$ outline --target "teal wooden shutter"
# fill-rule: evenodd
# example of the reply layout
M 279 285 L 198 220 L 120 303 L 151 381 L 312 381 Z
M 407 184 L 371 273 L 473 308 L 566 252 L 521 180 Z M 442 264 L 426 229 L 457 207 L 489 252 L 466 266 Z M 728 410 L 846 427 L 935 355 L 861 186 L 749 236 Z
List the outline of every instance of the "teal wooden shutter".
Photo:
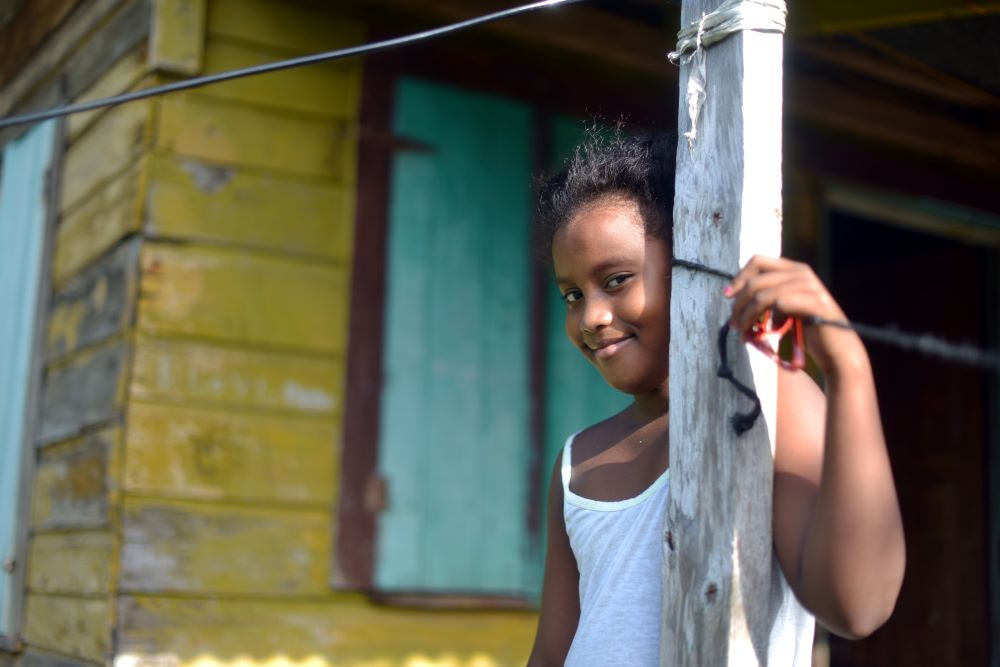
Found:
M 528 466 L 530 451 L 529 412 L 530 222 L 531 218 L 532 112 L 527 106 L 503 98 L 470 93 L 415 80 L 403 80 L 397 88 L 394 133 L 430 149 L 398 152 L 392 169 L 387 258 L 386 333 L 379 450 L 380 473 L 388 482 L 388 506 L 377 523 L 376 587 L 383 590 L 523 595 L 532 582 L 534 565 L 526 529 Z
M 5 561 L 15 559 L 20 516 L 27 508 L 19 507 L 18 496 L 24 451 L 24 431 L 35 335 L 36 309 L 46 227 L 46 176 L 53 152 L 56 123 L 51 121 L 33 129 L 18 140 L 5 147 L 0 165 L 0 379 L 0 521 L 0 559 Z M 5 567 L 0 576 L 0 635 L 10 635 L 12 606 L 19 597 L 12 585 L 14 578 Z

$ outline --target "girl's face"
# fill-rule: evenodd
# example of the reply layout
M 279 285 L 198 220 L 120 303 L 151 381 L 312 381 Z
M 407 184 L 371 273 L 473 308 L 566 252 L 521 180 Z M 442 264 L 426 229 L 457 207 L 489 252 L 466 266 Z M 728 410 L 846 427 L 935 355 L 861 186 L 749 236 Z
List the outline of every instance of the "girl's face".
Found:
M 662 390 L 666 385 L 669 341 L 670 247 L 666 241 L 647 235 L 639 206 L 633 200 L 620 196 L 607 196 L 581 209 L 553 237 L 553 259 L 557 283 L 566 305 L 566 332 L 570 340 L 599 371 L 610 385 L 628 394 L 637 395 Z

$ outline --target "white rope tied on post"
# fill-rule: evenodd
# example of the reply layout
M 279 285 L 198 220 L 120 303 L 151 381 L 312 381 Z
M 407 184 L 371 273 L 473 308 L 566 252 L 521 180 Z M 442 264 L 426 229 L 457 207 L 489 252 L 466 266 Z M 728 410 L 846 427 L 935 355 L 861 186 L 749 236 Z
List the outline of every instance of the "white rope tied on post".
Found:
M 734 33 L 748 30 L 752 31 L 785 33 L 787 9 L 784 0 L 727 0 L 713 12 L 702 14 L 701 18 L 679 31 L 676 50 L 668 54 L 668 59 L 675 65 L 682 63 L 691 66 L 688 73 L 687 103 L 691 129 L 684 134 L 692 148 L 697 136 L 697 122 L 707 94 L 706 48 L 722 41 Z

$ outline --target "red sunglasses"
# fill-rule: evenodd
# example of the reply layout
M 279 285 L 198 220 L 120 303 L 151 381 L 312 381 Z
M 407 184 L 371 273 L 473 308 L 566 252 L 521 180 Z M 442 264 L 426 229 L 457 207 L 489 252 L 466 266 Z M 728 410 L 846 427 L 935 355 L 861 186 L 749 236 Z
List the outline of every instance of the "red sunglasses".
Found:
M 787 369 L 798 370 L 804 368 L 806 364 L 802 321 L 798 318 L 788 317 L 776 328 L 772 312 L 769 308 L 744 334 L 746 339 L 775 362 Z M 780 341 L 790 330 L 794 331 L 790 360 L 783 359 L 780 355 L 779 350 Z

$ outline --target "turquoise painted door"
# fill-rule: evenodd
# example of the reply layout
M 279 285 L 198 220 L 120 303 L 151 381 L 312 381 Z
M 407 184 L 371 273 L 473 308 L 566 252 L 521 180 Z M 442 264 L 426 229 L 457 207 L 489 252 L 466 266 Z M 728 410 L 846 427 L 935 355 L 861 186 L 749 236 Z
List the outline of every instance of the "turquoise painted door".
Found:
M 18 494 L 24 446 L 24 431 L 36 316 L 36 308 L 46 221 L 46 175 L 53 151 L 56 124 L 51 121 L 35 128 L 5 148 L 0 166 L 0 379 L 0 520 L 0 558 L 6 563 L 15 558 L 20 513 L 27 509 L 18 507 Z M 11 573 L 5 567 L 0 575 L 0 635 L 10 634 L 11 606 L 15 600 Z
M 532 110 L 526 105 L 495 96 L 475 94 L 415 80 L 403 80 L 397 88 L 394 133 L 428 146 L 430 150 L 398 152 L 392 169 L 387 258 L 386 334 L 379 448 L 379 471 L 388 483 L 388 507 L 378 519 L 375 582 L 380 590 L 522 595 L 535 585 L 535 561 L 526 527 L 531 441 L 529 427 L 530 226 L 532 213 Z

